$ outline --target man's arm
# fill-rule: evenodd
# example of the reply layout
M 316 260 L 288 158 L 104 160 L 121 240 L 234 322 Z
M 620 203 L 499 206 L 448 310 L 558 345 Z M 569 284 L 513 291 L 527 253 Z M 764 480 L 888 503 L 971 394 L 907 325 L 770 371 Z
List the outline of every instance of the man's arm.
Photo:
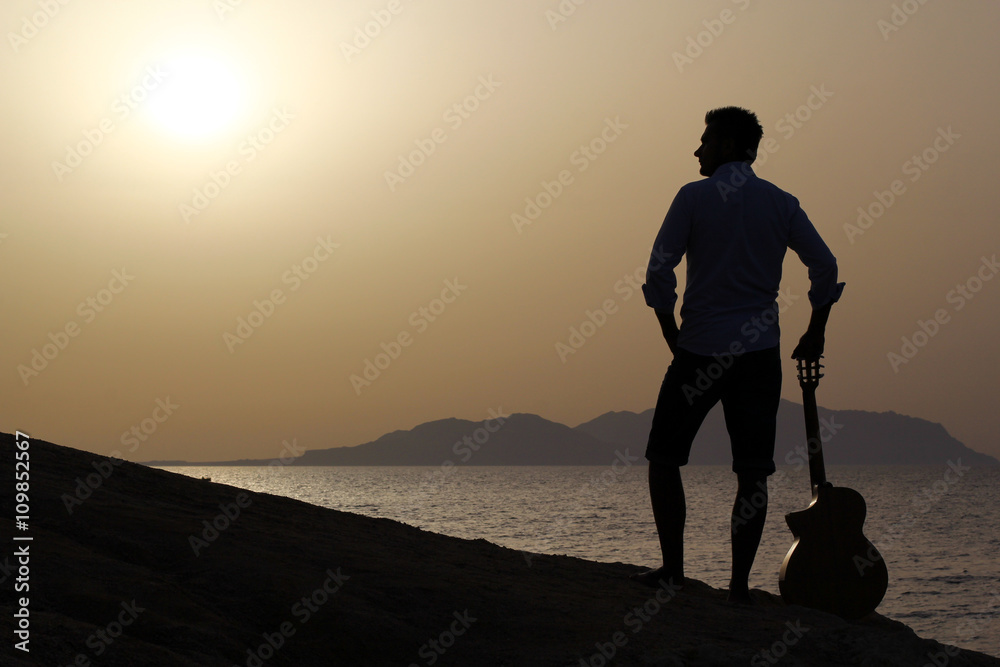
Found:
M 676 353 L 676 348 L 679 330 L 673 314 L 677 298 L 675 269 L 686 250 L 691 221 L 690 211 L 682 188 L 675 197 L 654 242 L 646 277 L 646 282 L 641 286 L 646 304 L 653 308 L 665 339 L 672 353 Z
M 825 343 L 825 329 L 832 306 L 834 302 L 830 301 L 824 306 L 813 309 L 808 327 L 792 353 L 792 359 L 818 360 L 823 354 Z
M 793 351 L 792 358 L 799 359 L 816 360 L 822 356 L 825 344 L 825 329 L 833 303 L 839 300 L 844 288 L 844 282 L 838 282 L 838 266 L 835 258 L 800 207 L 793 216 L 790 232 L 789 246 L 799 257 L 808 268 L 808 273 L 811 285 L 808 296 L 813 308 L 808 328 Z
M 676 348 L 679 330 L 673 312 L 661 309 L 653 309 L 660 324 L 661 330 L 670 350 L 672 354 L 676 354 Z

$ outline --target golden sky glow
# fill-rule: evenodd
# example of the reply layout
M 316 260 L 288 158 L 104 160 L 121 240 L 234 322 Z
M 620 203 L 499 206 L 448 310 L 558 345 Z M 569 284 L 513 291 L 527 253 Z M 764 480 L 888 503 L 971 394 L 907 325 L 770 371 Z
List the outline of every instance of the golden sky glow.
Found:
M 996 33 L 1000 9 L 994 2 L 609 2 L 408 0 L 260 2 L 256 0 L 36 2 L 14 1 L 0 8 L 4 102 L 0 110 L 0 268 L 4 276 L 3 428 L 98 452 L 122 451 L 130 460 L 273 458 L 293 439 L 304 449 L 354 444 L 443 416 L 483 420 L 491 409 L 532 413 L 573 425 L 609 411 L 652 408 L 669 356 L 654 317 L 637 291 L 654 236 L 677 188 L 699 177 L 695 151 L 707 108 L 735 104 L 755 110 L 766 129 L 756 172 L 796 195 L 837 257 L 846 289 L 827 331 L 828 374 L 819 388 L 819 404 L 836 409 L 891 410 L 940 422 L 968 446 L 1000 457 L 996 392 L 1000 314 L 998 203 L 991 165 L 999 137 Z M 784 277 L 783 353 L 786 358 L 809 318 L 805 269 L 792 254 Z M 783 395 L 800 400 L 789 359 Z M 145 422 L 147 431 L 130 450 L 122 436 Z

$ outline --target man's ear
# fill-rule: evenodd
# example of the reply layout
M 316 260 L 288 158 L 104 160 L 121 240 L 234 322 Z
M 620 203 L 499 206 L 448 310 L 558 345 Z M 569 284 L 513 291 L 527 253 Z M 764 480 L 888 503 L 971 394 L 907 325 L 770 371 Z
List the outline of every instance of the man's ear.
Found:
M 721 146 L 725 155 L 735 155 L 737 152 L 736 143 L 735 139 L 731 138 L 723 138 L 721 142 Z

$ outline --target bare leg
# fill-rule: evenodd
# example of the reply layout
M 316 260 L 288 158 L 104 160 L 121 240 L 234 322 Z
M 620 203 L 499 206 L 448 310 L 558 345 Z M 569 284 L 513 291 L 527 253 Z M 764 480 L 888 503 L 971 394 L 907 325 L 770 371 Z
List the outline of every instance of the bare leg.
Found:
M 659 579 L 679 585 L 683 583 L 683 534 L 686 517 L 686 502 L 679 467 L 650 462 L 648 476 L 651 504 L 660 542 L 663 563 L 662 567 L 651 570 L 633 578 L 651 586 L 659 586 Z
M 750 602 L 748 579 L 761 538 L 766 518 L 768 497 L 767 484 L 767 476 L 759 473 L 738 473 L 738 489 L 732 512 L 731 534 L 732 552 L 732 570 L 728 600 L 736 602 Z

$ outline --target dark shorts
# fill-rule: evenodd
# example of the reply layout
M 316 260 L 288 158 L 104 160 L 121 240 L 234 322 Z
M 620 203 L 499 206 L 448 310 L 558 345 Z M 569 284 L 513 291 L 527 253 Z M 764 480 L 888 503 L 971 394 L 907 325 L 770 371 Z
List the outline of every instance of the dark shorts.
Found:
M 681 466 L 687 464 L 693 441 L 706 415 L 717 402 L 722 401 L 727 429 L 730 436 L 734 472 L 759 472 L 769 475 L 775 471 L 774 454 L 777 409 L 780 401 L 781 369 L 779 349 L 775 347 L 764 350 L 747 352 L 739 356 L 701 356 L 679 348 L 668 369 L 659 393 L 646 451 L 646 458 L 653 462 Z

